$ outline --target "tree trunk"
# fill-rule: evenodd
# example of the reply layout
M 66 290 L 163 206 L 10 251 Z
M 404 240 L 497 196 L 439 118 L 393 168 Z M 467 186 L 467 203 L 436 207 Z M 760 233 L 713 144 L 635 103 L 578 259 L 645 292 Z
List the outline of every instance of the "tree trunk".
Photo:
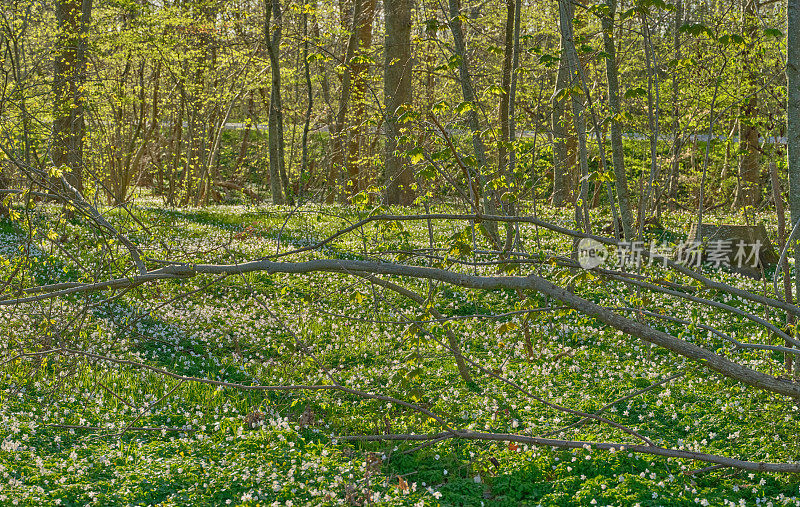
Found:
M 354 126 L 349 137 L 348 161 L 347 161 L 349 185 L 348 192 L 351 196 L 363 189 L 366 178 L 362 149 L 365 143 L 364 138 L 364 127 L 366 123 L 365 106 L 367 91 L 366 77 L 369 67 L 365 60 L 357 59 L 352 63 L 353 87 L 353 94 L 351 98 L 354 106 L 353 115 Z M 363 0 L 361 12 L 357 30 L 359 42 L 357 52 L 359 56 L 367 57 L 371 48 L 374 16 L 376 0 Z
M 678 78 L 678 72 L 674 71 L 672 75 L 673 121 L 673 145 L 672 162 L 668 185 L 668 198 L 670 201 L 670 209 L 675 209 L 677 202 L 677 196 L 679 183 L 680 167 L 680 159 L 683 147 L 681 142 L 679 112 L 680 82 Z M 675 12 L 673 28 L 673 45 L 674 59 L 679 62 L 682 57 L 680 31 L 683 21 L 684 12 L 682 0 L 675 1 Z
M 606 4 L 608 8 L 607 15 L 602 18 L 603 37 L 605 55 L 608 95 L 612 118 L 610 125 L 612 154 L 612 161 L 614 173 L 614 181 L 620 213 L 624 237 L 628 240 L 633 240 L 633 220 L 631 211 L 624 157 L 621 120 L 621 107 L 619 91 L 618 74 L 614 41 L 614 23 L 617 0 L 607 0 Z
M 467 113 L 468 124 L 472 133 L 472 142 L 477 164 L 482 171 L 486 165 L 486 150 L 480 135 L 480 127 L 477 109 L 477 103 L 469 69 L 465 43 L 461 21 L 461 0 L 449 0 L 449 25 L 453 39 L 455 54 L 458 58 L 459 77 L 464 101 L 470 104 L 471 108 Z
M 478 192 L 482 195 L 484 212 L 488 214 L 495 214 L 496 210 L 495 202 L 486 187 L 484 172 L 487 167 L 486 151 L 481 135 L 481 130 L 477 109 L 478 105 L 469 69 L 468 58 L 461 20 L 461 0 L 448 0 L 448 23 L 453 39 L 454 51 L 458 59 L 458 68 L 463 100 L 471 106 L 467 113 L 467 121 L 471 132 L 473 148 L 477 167 Z M 499 238 L 496 223 L 487 222 L 484 229 L 493 243 L 499 247 Z
M 775 161 L 771 160 L 769 166 L 770 179 L 773 192 L 773 196 L 777 218 L 778 246 L 782 249 L 787 240 L 785 213 L 782 195 L 781 184 Z M 793 302 L 792 288 L 789 261 L 787 257 L 781 255 L 781 264 L 775 269 L 780 269 L 783 273 L 782 278 L 784 286 L 784 299 L 788 304 Z M 792 374 L 794 359 L 791 354 L 784 352 L 784 363 L 787 373 Z M 787 312 L 786 317 L 786 324 L 790 326 L 795 324 L 794 315 Z M 793 346 L 791 342 L 785 341 L 784 345 L 790 348 Z
M 245 128 L 243 132 L 239 151 L 233 170 L 234 175 L 238 174 L 245 159 L 249 145 L 252 127 L 255 122 L 254 113 L 255 109 L 254 94 L 252 90 L 248 93 L 248 97 L 245 102 L 245 114 L 247 121 Z
M 642 238 L 644 223 L 648 215 L 653 208 L 650 204 L 651 198 L 657 201 L 659 192 L 656 186 L 659 182 L 660 166 L 658 162 L 658 148 L 660 105 L 658 71 L 655 67 L 655 61 L 653 55 L 653 47 L 647 15 L 641 14 L 641 20 L 643 29 L 646 67 L 648 82 L 647 96 L 648 108 L 648 125 L 650 137 L 650 171 L 647 188 L 644 194 L 640 199 L 638 239 Z
M 754 93 L 759 85 L 759 78 L 751 51 L 757 35 L 757 25 L 755 0 L 743 0 L 742 11 L 742 32 L 745 38 L 745 42 L 741 60 L 742 70 L 740 91 L 745 95 L 751 95 L 739 107 L 739 132 L 740 154 L 738 172 L 738 182 L 734 207 L 749 206 L 755 206 L 759 203 L 761 194 L 760 173 L 760 158 L 759 135 L 757 124 L 758 97 Z
M 58 168 L 63 168 L 67 182 L 79 192 L 83 192 L 82 170 L 85 126 L 84 119 L 84 84 L 86 80 L 86 52 L 92 0 L 56 0 L 55 9 L 58 31 L 54 51 L 54 108 L 52 130 L 53 137 L 51 154 L 53 165 Z
M 265 39 L 270 62 L 272 79 L 271 86 L 268 127 L 270 188 L 273 205 L 283 204 L 290 199 L 284 199 L 283 190 L 285 189 L 289 198 L 291 190 L 286 179 L 283 134 L 283 120 L 281 98 L 281 82 L 279 56 L 280 43 L 282 26 L 282 14 L 280 6 L 280 0 L 266 0 Z M 270 34 L 271 20 L 276 21 Z
M 509 136 L 512 142 L 516 142 L 515 100 L 518 80 L 518 76 L 517 72 L 519 64 L 521 20 L 521 8 L 522 0 L 514 0 L 514 7 L 513 42 L 512 49 L 513 53 L 511 69 L 508 112 Z M 512 148 L 509 154 L 509 171 L 513 178 L 516 168 L 516 151 Z
M 346 142 L 344 128 L 351 96 L 352 80 L 352 60 L 355 55 L 358 44 L 358 25 L 364 5 L 367 0 L 353 0 L 353 7 L 350 32 L 344 62 L 344 68 L 339 106 L 331 136 L 332 156 L 328 176 L 326 202 L 333 203 L 336 197 L 338 185 L 339 173 L 344 165 L 344 158 Z
M 504 49 L 504 55 L 501 80 L 502 93 L 500 97 L 498 113 L 498 117 L 500 125 L 500 136 L 497 143 L 498 151 L 498 174 L 506 175 L 506 186 L 509 184 L 507 171 L 508 159 L 508 150 L 512 141 L 510 137 L 509 112 L 509 104 L 511 88 L 511 78 L 513 58 L 514 34 L 515 0 L 505 0 L 507 13 L 505 26 Z
M 302 14 L 303 46 L 303 55 L 304 75 L 307 94 L 307 108 L 305 113 L 302 140 L 302 151 L 301 160 L 300 181 L 298 187 L 299 201 L 302 201 L 302 195 L 310 177 L 308 170 L 308 138 L 311 116 L 313 108 L 313 91 L 310 70 L 310 64 L 308 59 L 309 53 L 308 13 L 305 9 Z
M 585 126 L 584 107 L 581 97 L 575 93 L 570 93 L 572 109 L 573 121 L 578 139 L 580 177 L 579 190 L 579 201 L 575 207 L 576 225 L 586 232 L 591 232 L 590 218 L 588 212 L 588 156 Z M 559 0 L 560 26 L 563 45 L 563 51 L 562 55 L 566 56 L 568 68 L 568 85 L 580 79 L 580 64 L 574 44 L 573 31 L 574 7 L 570 0 Z
M 411 57 L 411 0 L 386 0 L 384 5 L 386 24 L 384 81 L 386 141 L 385 153 L 386 165 L 386 195 L 388 204 L 410 205 L 415 198 L 411 186 L 413 182 L 412 170 L 408 165 L 405 157 L 401 152 L 407 148 L 399 142 L 400 126 L 397 121 L 405 106 L 410 106 L 412 96 L 411 81 L 413 61 Z
M 568 133 L 568 117 L 566 100 L 558 94 L 569 86 L 569 69 L 565 55 L 565 42 L 562 34 L 560 46 L 560 58 L 552 104 L 551 126 L 553 133 L 553 186 L 551 202 L 553 206 L 560 207 L 567 205 L 569 190 L 569 175 L 571 171 L 570 155 L 567 137 Z
M 789 201 L 792 224 L 796 224 L 800 219 L 800 0 L 788 0 L 787 17 L 787 64 L 786 69 L 787 91 L 787 163 L 789 178 Z M 800 248 L 795 247 L 795 293 L 800 295 L 800 269 L 796 269 L 800 264 Z

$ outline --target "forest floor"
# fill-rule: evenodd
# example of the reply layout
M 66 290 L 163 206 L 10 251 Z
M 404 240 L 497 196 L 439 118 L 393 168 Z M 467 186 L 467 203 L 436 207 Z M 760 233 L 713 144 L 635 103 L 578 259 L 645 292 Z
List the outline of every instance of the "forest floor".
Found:
M 142 285 L 111 299 L 106 293 L 0 308 L 0 358 L 0 505 L 364 505 L 371 503 L 402 505 L 800 505 L 800 477 L 721 469 L 702 471 L 704 463 L 592 449 L 569 451 L 496 442 L 444 441 L 431 444 L 343 442 L 341 435 L 437 432 L 436 422 L 399 406 L 330 391 L 248 391 L 161 376 L 154 370 L 108 361 L 124 359 L 192 377 L 250 385 L 327 383 L 317 364 L 297 349 L 298 339 L 347 387 L 413 401 L 464 428 L 535 435 L 554 433 L 564 439 L 634 443 L 630 435 L 595 422 L 558 432 L 581 418 L 555 411 L 475 369 L 473 385 L 463 382 L 449 353 L 438 341 L 444 332 L 441 324 L 424 324 L 424 332 L 408 326 L 406 319 L 429 320 L 422 308 L 398 296 L 376 291 L 360 278 L 337 274 L 292 275 L 256 273 L 219 279 L 200 277 Z M 670 380 L 635 397 L 612 405 L 604 414 L 664 446 L 697 450 L 755 461 L 798 461 L 800 457 L 798 404 L 792 400 L 747 388 L 666 351 L 651 347 L 567 309 L 529 315 L 535 356 L 525 351 L 518 310 L 546 303 L 534 293 L 521 302 L 512 291 L 479 292 L 393 279 L 424 294 L 434 293 L 434 302 L 473 361 L 545 399 L 588 412 L 673 376 Z M 153 229 L 136 237 L 152 257 L 180 261 L 191 258 L 230 263 L 272 254 L 276 249 L 313 243 L 358 218 L 358 212 L 337 206 L 303 208 L 285 222 L 288 208 L 223 206 L 200 209 L 164 209 L 153 200 L 134 209 L 139 219 Z M 98 239 L 78 220 L 70 221 L 55 234 L 46 234 L 57 209 L 46 209 L 33 219 L 41 228 L 33 256 L 20 257 L 25 235 L 15 224 L 0 223 L 0 278 L 6 279 L 17 261 L 31 273 L 30 285 L 84 279 L 80 264 L 92 265 L 100 254 Z M 637 306 L 705 324 L 757 343 L 774 343 L 765 331 L 740 318 L 667 296 L 647 297 L 613 281 L 578 277 L 572 280 L 582 296 L 607 306 Z M 428 246 L 428 225 L 423 221 L 364 228 L 325 247 L 286 259 L 361 258 L 411 245 Z M 765 351 L 742 352 L 694 327 L 655 323 L 659 327 L 765 369 Z M 522 231 L 528 249 L 568 256 L 571 243 L 544 230 L 527 227 Z M 433 222 L 434 245 L 447 248 L 469 233 L 463 222 Z M 651 232 L 651 238 L 679 240 L 691 218 L 688 214 L 665 214 L 665 229 Z M 12 359 L 47 345 L 89 352 L 97 356 L 61 354 L 34 360 Z M 710 276 L 752 290 L 768 290 L 767 282 L 709 269 Z M 704 296 L 764 315 L 763 307 L 705 290 Z M 574 273 L 546 261 L 537 268 L 550 279 L 566 282 Z M 539 209 L 543 217 L 570 226 L 569 211 Z M 496 266 L 463 268 L 471 272 L 496 273 Z M 109 210 L 110 219 L 124 222 L 121 212 Z M 710 220 L 733 221 L 734 217 L 712 216 Z M 66 319 L 78 317 L 80 331 Z M 60 254 L 67 245 L 74 258 Z

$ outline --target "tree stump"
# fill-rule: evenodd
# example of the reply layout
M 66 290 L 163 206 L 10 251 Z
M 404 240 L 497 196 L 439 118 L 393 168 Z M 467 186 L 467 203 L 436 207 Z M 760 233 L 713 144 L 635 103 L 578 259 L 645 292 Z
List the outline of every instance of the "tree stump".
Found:
M 779 259 L 774 247 L 763 224 L 752 226 L 724 224 L 719 225 L 701 224 L 702 261 L 725 266 L 732 271 L 756 279 L 760 279 L 762 271 L 768 267 L 776 265 Z M 697 224 L 692 224 L 687 239 L 687 243 L 697 239 Z M 757 252 L 754 252 L 755 245 L 759 245 Z

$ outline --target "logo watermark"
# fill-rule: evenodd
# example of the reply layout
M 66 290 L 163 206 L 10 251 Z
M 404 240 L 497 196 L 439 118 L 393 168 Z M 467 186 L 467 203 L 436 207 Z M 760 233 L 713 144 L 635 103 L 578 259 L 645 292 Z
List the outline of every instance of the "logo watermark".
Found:
M 620 242 L 610 253 L 607 246 L 591 238 L 583 238 L 578 243 L 578 261 L 583 269 L 591 269 L 603 266 L 620 269 L 638 268 L 644 265 L 652 266 L 658 264 L 666 266 L 669 258 L 686 267 L 699 267 L 704 262 L 710 264 L 714 268 L 758 268 L 760 261 L 760 254 L 763 244 L 759 239 L 752 243 L 741 240 L 736 241 L 726 240 L 712 240 L 705 243 L 695 240 L 673 243 L 652 241 L 648 243 L 642 241 Z

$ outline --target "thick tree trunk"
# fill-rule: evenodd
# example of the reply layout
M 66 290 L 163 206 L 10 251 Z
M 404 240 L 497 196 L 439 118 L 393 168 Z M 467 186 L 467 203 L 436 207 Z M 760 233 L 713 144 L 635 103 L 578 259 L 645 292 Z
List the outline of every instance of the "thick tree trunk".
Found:
M 64 170 L 67 182 L 78 191 L 83 192 L 82 170 L 85 127 L 84 116 L 84 84 L 86 80 L 86 49 L 92 4 L 92 0 L 56 0 L 55 9 L 58 31 L 54 51 L 54 109 L 52 129 L 53 140 L 51 154 L 53 165 Z
M 366 123 L 365 110 L 367 91 L 367 85 L 366 80 L 369 67 L 366 61 L 357 58 L 351 65 L 353 78 L 353 92 L 351 99 L 353 103 L 353 119 L 354 125 L 349 140 L 348 158 L 347 163 L 349 184 L 348 193 L 352 195 L 365 188 L 366 174 L 366 169 L 362 153 L 365 142 L 364 128 Z M 364 0 L 358 23 L 358 45 L 357 56 L 368 56 L 371 47 L 376 0 Z
M 408 165 L 405 157 L 401 152 L 407 149 L 399 141 L 401 127 L 397 120 L 404 106 L 410 106 L 412 97 L 411 80 L 413 61 L 411 57 L 411 0 L 386 0 L 384 4 L 386 24 L 384 83 L 386 140 L 385 154 L 386 164 L 386 195 L 388 204 L 410 205 L 415 198 L 411 186 L 413 182 L 412 170 Z
M 792 224 L 796 224 L 800 219 L 800 0 L 788 0 L 787 19 L 787 64 L 786 69 L 787 91 L 787 163 L 789 178 L 789 201 Z M 795 247 L 795 293 L 800 295 L 800 248 Z
M 571 178 L 575 164 L 575 139 L 570 133 L 570 118 L 566 98 L 558 93 L 570 86 L 569 65 L 567 61 L 564 38 L 562 34 L 561 43 L 560 60 L 558 64 L 558 71 L 552 106 L 551 127 L 553 131 L 553 187 L 552 204 L 557 207 L 566 206 L 570 200 L 569 196 L 572 187 Z
M 266 6 L 265 29 L 265 39 L 270 61 L 272 77 L 269 110 L 268 130 L 269 136 L 269 155 L 270 189 L 273 204 L 282 204 L 289 201 L 291 190 L 286 180 L 283 129 L 283 118 L 281 98 L 281 83 L 279 54 L 282 25 L 282 14 L 279 0 L 267 0 Z M 275 20 L 274 28 L 270 31 L 271 19 Z M 282 192 L 286 190 L 286 199 Z
M 614 182 L 620 213 L 624 237 L 628 240 L 633 239 L 633 220 L 631 211 L 624 157 L 621 120 L 621 107 L 619 91 L 618 74 L 614 41 L 614 22 L 617 0 L 607 0 L 608 12 L 602 19 L 603 37 L 604 44 L 608 95 L 612 118 L 610 125 L 613 169 L 614 173 Z
M 738 182 L 734 207 L 749 206 L 755 206 L 759 203 L 761 195 L 760 168 L 761 157 L 759 143 L 759 135 L 757 124 L 758 97 L 754 94 L 759 85 L 759 77 L 754 66 L 754 58 L 751 53 L 752 45 L 757 35 L 758 23 L 756 16 L 756 0 L 743 0 L 742 11 L 742 32 L 745 38 L 744 50 L 741 58 L 742 70 L 740 89 L 744 95 L 750 95 L 739 107 L 739 132 L 740 154 L 738 172 Z

